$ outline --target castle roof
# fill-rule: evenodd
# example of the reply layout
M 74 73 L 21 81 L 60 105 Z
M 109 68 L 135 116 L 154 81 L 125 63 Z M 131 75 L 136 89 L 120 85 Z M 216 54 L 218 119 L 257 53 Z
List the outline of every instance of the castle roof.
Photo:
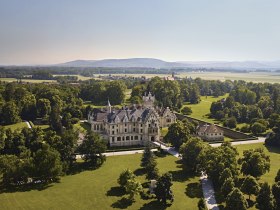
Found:
M 111 123 L 126 122 L 146 122 L 146 119 L 147 121 L 149 115 L 153 113 L 156 115 L 158 115 L 157 114 L 154 109 L 150 108 L 141 108 L 141 107 L 136 109 L 136 108 L 132 110 L 130 109 L 116 109 L 109 113 L 100 109 L 95 109 L 89 114 L 93 117 L 93 121 L 101 122 L 104 121 Z
M 215 125 L 213 124 L 207 125 L 209 124 L 205 124 L 203 125 L 198 127 L 198 132 L 207 133 L 221 133 L 223 132 L 222 129 L 221 129 Z

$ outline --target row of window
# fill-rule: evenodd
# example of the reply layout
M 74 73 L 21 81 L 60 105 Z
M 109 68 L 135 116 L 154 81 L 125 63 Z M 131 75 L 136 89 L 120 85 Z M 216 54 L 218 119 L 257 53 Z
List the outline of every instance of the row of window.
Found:
M 137 136 L 124 136 L 122 137 L 111 137 L 111 141 L 114 142 L 116 141 L 114 140 L 119 141 L 126 141 L 135 140 L 135 141 L 139 140 L 139 137 Z M 142 136 L 140 136 L 140 140 L 142 140 Z
M 120 133 L 119 132 L 120 131 L 117 129 L 115 134 L 115 131 L 111 131 L 111 133 L 112 135 Z M 124 133 L 127 133 L 128 131 L 128 129 L 124 129 Z M 140 133 L 143 133 L 143 129 L 140 129 Z M 133 132 L 136 132 L 136 130 L 137 129 L 133 128 Z

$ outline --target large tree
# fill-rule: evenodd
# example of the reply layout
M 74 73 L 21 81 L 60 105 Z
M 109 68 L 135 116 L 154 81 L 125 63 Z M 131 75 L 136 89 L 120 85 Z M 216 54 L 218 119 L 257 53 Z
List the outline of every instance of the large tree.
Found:
M 201 156 L 203 154 L 204 150 L 207 146 L 200 138 L 190 138 L 189 140 L 180 147 L 180 152 L 182 155 L 183 165 L 186 170 L 192 172 L 197 172 L 197 171 L 199 168 Z
M 226 201 L 226 208 L 229 210 L 246 210 L 248 206 L 248 204 L 244 196 L 241 191 L 237 188 L 234 188 L 232 192 L 227 196 Z
M 259 177 L 261 176 L 270 170 L 270 160 L 269 156 L 265 154 L 263 149 L 262 148 L 258 148 L 254 150 L 252 149 L 243 151 L 243 159 L 242 157 L 239 161 L 241 164 L 241 172 L 245 175 L 250 175 L 255 177 Z
M 272 209 L 274 208 L 273 199 L 273 198 L 269 184 L 266 182 L 263 184 L 262 184 L 258 195 L 256 199 L 256 207 L 261 210 L 265 210 Z
M 78 151 L 83 155 L 83 159 L 92 166 L 94 167 L 98 167 L 102 165 L 106 159 L 105 155 L 101 154 L 104 153 L 106 150 L 106 142 L 102 139 L 101 139 L 99 135 L 90 131 L 91 132 L 88 132 L 82 144 L 79 146 Z
M 5 104 L 2 109 L 2 119 L 4 122 L 4 124 L 14 124 L 22 120 L 20 118 L 19 115 L 19 109 L 16 104 L 12 101 L 10 101 Z
M 163 175 L 158 179 L 155 190 L 154 191 L 158 201 L 164 202 L 163 203 L 165 206 L 167 202 L 167 200 L 171 200 L 172 203 L 173 201 L 173 193 L 171 189 L 172 183 L 172 175 L 169 173 L 167 173 Z
M 35 168 L 34 173 L 34 177 L 42 181 L 50 181 L 59 179 L 60 174 L 61 176 L 62 170 L 62 164 L 60 160 L 60 156 L 58 152 L 50 147 L 48 144 L 43 144 L 42 149 L 40 149 L 35 153 L 34 158 L 34 164 Z
M 259 193 L 260 187 L 256 179 L 254 178 L 256 177 L 251 176 L 247 176 L 243 182 L 241 186 L 241 191 L 246 194 L 249 195 L 249 201 L 251 195 L 255 195 L 255 196 Z
M 170 143 L 171 143 L 171 145 L 177 149 L 179 149 L 180 146 L 190 138 L 190 131 L 188 127 L 182 122 L 180 121 L 178 121 L 169 126 L 168 131 L 165 137 L 164 136 L 164 140 Z
M 276 182 L 272 187 L 272 191 L 275 201 L 275 206 L 276 204 L 275 208 L 276 210 L 280 210 L 280 181 Z

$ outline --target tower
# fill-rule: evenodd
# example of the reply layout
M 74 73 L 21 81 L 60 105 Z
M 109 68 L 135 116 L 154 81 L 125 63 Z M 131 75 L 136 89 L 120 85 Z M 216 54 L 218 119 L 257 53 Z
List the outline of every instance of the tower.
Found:
M 109 113 L 111 113 L 112 109 L 111 111 L 111 105 L 109 100 L 108 98 L 107 111 Z
M 149 108 L 155 107 L 154 106 L 155 98 L 156 97 L 152 95 L 150 91 L 148 95 L 145 94 L 142 98 L 143 100 L 143 106 Z

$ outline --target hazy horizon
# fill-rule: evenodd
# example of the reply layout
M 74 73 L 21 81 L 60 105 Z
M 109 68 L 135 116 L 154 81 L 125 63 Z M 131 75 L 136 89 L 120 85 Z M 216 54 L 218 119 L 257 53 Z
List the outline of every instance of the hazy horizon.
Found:
M 233 61 L 241 62 L 246 61 L 280 61 L 280 26 L 278 22 L 280 15 L 278 11 L 280 7 L 280 2 L 276 0 L 267 1 L 257 0 L 237 0 L 232 2 L 215 0 L 210 1 L 200 0 L 195 1 L 185 0 L 155 0 L 151 1 L 147 0 L 140 1 L 130 0 L 112 1 L 88 0 L 78 1 L 72 0 L 48 1 L 26 0 L 0 1 L 0 65 L 45 65 L 62 63 L 74 60 L 93 60 L 139 58 L 153 58 L 171 62 L 184 61 L 212 61 L 216 62 Z

